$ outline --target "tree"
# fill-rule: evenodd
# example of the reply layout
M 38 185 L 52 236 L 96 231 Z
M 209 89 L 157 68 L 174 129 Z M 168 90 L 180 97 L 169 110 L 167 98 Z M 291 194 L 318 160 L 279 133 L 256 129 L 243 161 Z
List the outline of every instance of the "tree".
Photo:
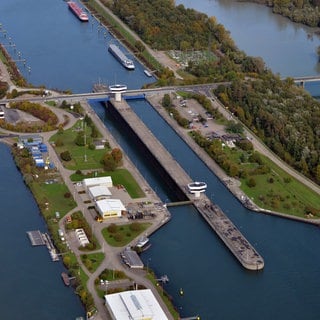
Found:
M 60 123 L 58 131 L 59 136 L 60 134 L 61 136 L 64 132 L 64 129 L 62 125 Z
M 75 140 L 75 144 L 79 146 L 84 146 L 85 144 L 85 138 L 84 131 L 82 131 L 78 132 L 78 133 Z
M 241 123 L 236 122 L 232 120 L 231 122 L 230 120 L 226 127 L 226 130 L 229 132 L 233 133 L 237 133 L 242 134 L 243 132 L 243 127 Z
M 135 43 L 135 46 L 139 53 L 140 53 L 144 52 L 145 48 L 144 44 L 139 40 L 138 39 Z
M 98 137 L 99 133 L 96 127 L 94 126 L 96 125 L 92 125 L 91 128 L 91 137 L 93 138 L 97 138 Z
M 116 233 L 118 229 L 118 226 L 116 224 L 112 223 L 107 227 L 108 232 L 111 233 Z
M 247 181 L 247 185 L 251 188 L 256 186 L 256 182 L 254 178 L 253 177 L 249 178 L 249 180 Z
M 102 161 L 104 165 L 105 169 L 105 170 L 110 171 L 114 171 L 116 169 L 117 165 L 117 164 L 111 154 L 112 153 L 106 153 L 103 158 Z
M 171 105 L 171 99 L 169 94 L 165 94 L 162 101 L 162 106 L 165 108 L 169 108 Z
M 113 150 L 112 148 L 111 154 L 113 158 L 117 165 L 119 165 L 121 163 L 123 155 L 122 156 L 122 151 L 118 148 L 114 148 Z
M 70 153 L 68 150 L 63 152 L 60 154 L 61 159 L 65 161 L 70 161 L 72 158 Z

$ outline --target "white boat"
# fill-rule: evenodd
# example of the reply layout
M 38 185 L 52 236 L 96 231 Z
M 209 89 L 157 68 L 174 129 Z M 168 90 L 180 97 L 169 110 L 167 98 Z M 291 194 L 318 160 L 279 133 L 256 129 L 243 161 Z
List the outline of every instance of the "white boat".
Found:
M 143 238 L 140 238 L 136 246 L 138 249 L 143 249 L 149 242 L 149 238 L 145 237 L 141 237 Z
M 196 182 L 189 183 L 188 185 L 188 189 L 190 193 L 198 193 L 205 192 L 207 187 L 207 184 L 204 182 L 194 181 Z
M 145 68 L 144 72 L 146 76 L 151 77 L 152 77 L 152 76 L 151 72 L 146 69 Z
M 118 46 L 114 44 L 110 44 L 108 50 L 123 66 L 129 70 L 134 70 L 135 68 L 135 66 L 132 60 L 128 58 L 127 57 L 121 50 Z

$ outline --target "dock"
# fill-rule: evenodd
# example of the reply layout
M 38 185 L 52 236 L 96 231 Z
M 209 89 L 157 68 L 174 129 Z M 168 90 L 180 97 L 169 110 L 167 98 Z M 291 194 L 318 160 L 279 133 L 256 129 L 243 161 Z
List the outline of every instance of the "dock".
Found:
M 112 100 L 107 103 L 113 115 L 127 127 L 126 129 L 135 135 L 135 139 L 146 148 L 158 164 L 162 171 L 162 176 L 165 175 L 175 186 L 176 191 L 179 196 L 185 198 L 182 201 L 192 202 L 198 211 L 242 265 L 245 268 L 249 270 L 260 270 L 264 268 L 264 260 L 249 242 L 217 205 L 213 203 L 205 194 L 201 194 L 201 198 L 196 198 L 193 194 L 189 193 L 187 186 L 193 181 L 189 176 L 167 150 L 152 133 L 124 100 L 120 102 Z
M 52 261 L 57 262 L 55 261 L 59 261 L 59 257 L 57 252 L 48 233 L 44 233 L 43 236 L 44 241 L 49 251 Z
M 45 244 L 42 233 L 38 230 L 34 231 L 27 231 L 27 234 L 31 242 L 32 246 L 40 246 L 45 245 Z
M 49 235 L 50 234 L 44 233 L 40 232 L 42 231 L 37 230 L 35 231 L 27 231 L 27 234 L 30 240 L 32 246 L 39 246 L 46 245 L 49 251 L 52 261 L 59 261 L 59 257 L 57 252 Z

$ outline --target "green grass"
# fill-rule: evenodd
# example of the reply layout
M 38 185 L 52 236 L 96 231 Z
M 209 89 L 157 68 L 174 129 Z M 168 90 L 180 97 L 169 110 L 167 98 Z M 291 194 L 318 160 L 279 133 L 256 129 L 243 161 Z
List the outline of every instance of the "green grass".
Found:
M 140 227 L 139 231 L 134 231 L 130 228 L 130 224 L 122 225 L 118 226 L 118 229 L 116 233 L 111 233 L 108 231 L 108 227 L 102 230 L 102 234 L 104 238 L 108 244 L 114 247 L 121 247 L 125 246 L 135 238 L 144 232 L 151 224 L 149 223 L 139 223 Z M 119 240 L 116 239 L 118 234 L 119 236 Z
M 123 185 L 127 191 L 131 198 L 140 198 L 145 196 L 145 194 L 131 174 L 127 169 L 122 168 L 120 169 L 116 169 L 115 171 L 95 172 L 90 173 L 85 175 L 81 174 L 72 174 L 70 177 L 72 181 L 81 181 L 86 178 L 106 176 L 111 176 L 113 183 L 113 185 Z
M 261 156 L 266 164 L 271 168 L 271 173 L 264 175 L 258 175 L 252 176 L 257 183 L 255 187 L 251 188 L 247 187 L 246 180 L 242 180 L 241 188 L 246 194 L 250 198 L 259 206 L 263 208 L 296 216 L 305 217 L 305 207 L 311 207 L 317 209 L 320 213 L 320 208 L 319 195 L 289 175 L 277 166 L 271 161 L 268 158 Z M 272 184 L 270 181 L 272 179 Z
M 84 254 L 81 255 L 81 260 L 84 264 L 88 270 L 88 271 L 92 273 L 96 271 L 97 269 L 101 264 L 105 257 L 104 253 L 100 252 L 96 253 L 86 254 Z
M 64 195 L 70 191 L 65 184 L 59 183 L 48 184 L 42 183 L 33 182 L 31 187 L 34 195 L 38 203 L 42 209 L 45 207 L 45 202 L 49 203 L 48 204 L 48 209 L 42 211 L 45 216 L 52 216 L 58 211 L 62 217 L 71 210 L 77 206 L 72 196 L 70 198 L 66 198 Z
M 73 160 L 67 162 L 62 160 L 63 165 L 68 169 L 73 170 L 103 169 L 103 164 L 100 162 L 104 155 L 108 151 L 107 149 L 97 150 L 91 150 L 88 146 L 92 140 L 91 136 L 91 128 L 86 125 L 86 146 L 79 146 L 75 144 L 75 140 L 79 131 L 81 131 L 83 123 L 82 121 L 78 121 L 71 129 L 66 130 L 62 133 L 57 133 L 50 138 L 50 142 L 55 142 L 58 140 L 63 141 L 63 146 L 56 146 L 55 149 L 58 155 L 65 151 L 69 151 Z

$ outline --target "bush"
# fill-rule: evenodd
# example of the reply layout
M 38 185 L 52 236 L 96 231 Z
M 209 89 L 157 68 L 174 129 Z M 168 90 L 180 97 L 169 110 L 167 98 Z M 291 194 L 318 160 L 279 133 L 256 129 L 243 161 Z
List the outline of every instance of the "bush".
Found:
M 70 161 L 72 159 L 71 156 L 70 152 L 69 151 L 65 151 L 61 153 L 60 156 L 62 160 L 66 161 Z
M 251 188 L 256 186 L 256 182 L 254 178 L 251 177 L 247 182 L 247 185 Z
M 113 223 L 111 224 L 107 227 L 108 232 L 111 233 L 116 233 L 118 229 L 117 225 Z
M 123 235 L 120 233 L 116 233 L 114 236 L 115 241 L 119 242 L 123 241 Z
M 135 222 L 134 222 L 130 224 L 130 230 L 134 231 L 135 232 L 140 231 L 141 227 L 141 225 L 139 223 Z

